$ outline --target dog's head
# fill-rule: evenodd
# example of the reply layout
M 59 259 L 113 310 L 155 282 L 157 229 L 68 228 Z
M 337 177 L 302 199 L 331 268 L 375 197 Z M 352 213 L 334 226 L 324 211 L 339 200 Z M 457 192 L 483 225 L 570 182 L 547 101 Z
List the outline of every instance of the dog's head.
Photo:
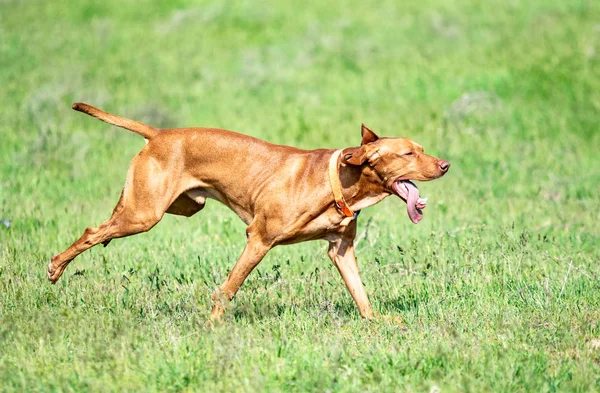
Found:
M 372 173 L 374 181 L 380 182 L 383 187 L 387 192 L 396 194 L 407 203 L 408 215 L 413 223 L 418 223 L 422 217 L 422 210 L 426 205 L 426 199 L 420 198 L 417 187 L 410 180 L 427 181 L 442 177 L 448 170 L 451 164 L 445 160 L 425 154 L 422 146 L 408 138 L 380 138 L 372 131 L 363 124 L 362 129 L 362 141 L 360 147 L 344 149 L 342 153 L 342 162 L 347 165 L 362 167 Z

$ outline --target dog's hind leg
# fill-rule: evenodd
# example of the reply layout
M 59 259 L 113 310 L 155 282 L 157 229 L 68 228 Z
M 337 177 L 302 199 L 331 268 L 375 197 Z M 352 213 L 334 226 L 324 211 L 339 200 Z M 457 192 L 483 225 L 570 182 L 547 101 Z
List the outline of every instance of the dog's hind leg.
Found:
M 48 278 L 53 284 L 60 278 L 69 263 L 80 254 L 90 248 L 100 243 L 107 244 L 113 239 L 124 237 L 148 231 L 159 222 L 177 194 L 177 190 L 166 172 L 157 167 L 157 163 L 147 160 L 141 160 L 138 155 L 132 162 L 128 176 L 128 180 L 110 219 L 95 228 L 91 227 L 86 228 L 82 236 L 63 252 L 54 256 L 48 266 Z

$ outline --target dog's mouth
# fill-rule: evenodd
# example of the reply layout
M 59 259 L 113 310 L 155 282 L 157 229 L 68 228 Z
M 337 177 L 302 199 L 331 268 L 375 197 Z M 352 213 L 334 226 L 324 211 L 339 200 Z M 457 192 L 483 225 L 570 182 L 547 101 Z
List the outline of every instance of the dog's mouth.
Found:
M 409 180 L 402 180 L 398 179 L 393 182 L 392 187 L 397 195 L 406 202 L 408 215 L 411 220 L 414 224 L 418 224 L 423 216 L 422 209 L 426 208 L 427 198 L 421 198 L 417 186 Z

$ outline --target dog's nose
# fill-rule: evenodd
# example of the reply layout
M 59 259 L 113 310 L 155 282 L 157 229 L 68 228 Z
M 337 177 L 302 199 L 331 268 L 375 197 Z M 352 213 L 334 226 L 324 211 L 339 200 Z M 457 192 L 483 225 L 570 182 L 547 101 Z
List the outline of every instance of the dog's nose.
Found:
M 450 166 L 450 164 L 449 162 L 445 160 L 441 160 L 439 163 L 440 170 L 441 169 L 443 172 L 447 172 Z

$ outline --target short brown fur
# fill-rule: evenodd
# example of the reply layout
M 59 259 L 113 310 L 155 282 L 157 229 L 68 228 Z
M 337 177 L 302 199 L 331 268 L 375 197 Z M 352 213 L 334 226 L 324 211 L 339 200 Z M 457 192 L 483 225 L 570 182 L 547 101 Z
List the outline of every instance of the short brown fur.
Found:
M 306 150 L 273 144 L 248 136 L 229 131 L 211 128 L 158 129 L 105 112 L 86 104 L 76 103 L 73 108 L 111 124 L 134 131 L 147 139 L 148 143 L 132 161 L 123 191 L 110 219 L 95 228 L 89 226 L 80 238 L 63 252 L 54 256 L 48 267 L 48 279 L 55 284 L 69 263 L 82 252 L 100 243 L 107 245 L 111 240 L 147 231 L 159 222 L 165 213 L 192 216 L 204 207 L 206 198 L 216 199 L 230 208 L 248 225 L 246 246 L 227 279 L 213 297 L 214 303 L 211 318 L 219 318 L 246 278 L 270 249 L 277 245 L 320 239 L 329 241 L 328 255 L 340 273 L 362 316 L 369 319 L 373 318 L 373 312 L 360 278 L 354 252 L 354 241 L 356 234 L 356 218 L 347 225 L 341 225 L 344 217 L 335 205 L 328 175 L 329 159 L 335 151 L 330 149 Z M 430 180 L 440 177 L 448 170 L 448 162 L 423 153 L 423 148 L 412 140 L 397 138 L 380 138 L 363 124 L 361 146 L 344 149 L 341 155 L 339 172 L 344 198 L 351 209 L 355 211 L 371 206 L 393 193 L 391 185 L 397 179 Z

